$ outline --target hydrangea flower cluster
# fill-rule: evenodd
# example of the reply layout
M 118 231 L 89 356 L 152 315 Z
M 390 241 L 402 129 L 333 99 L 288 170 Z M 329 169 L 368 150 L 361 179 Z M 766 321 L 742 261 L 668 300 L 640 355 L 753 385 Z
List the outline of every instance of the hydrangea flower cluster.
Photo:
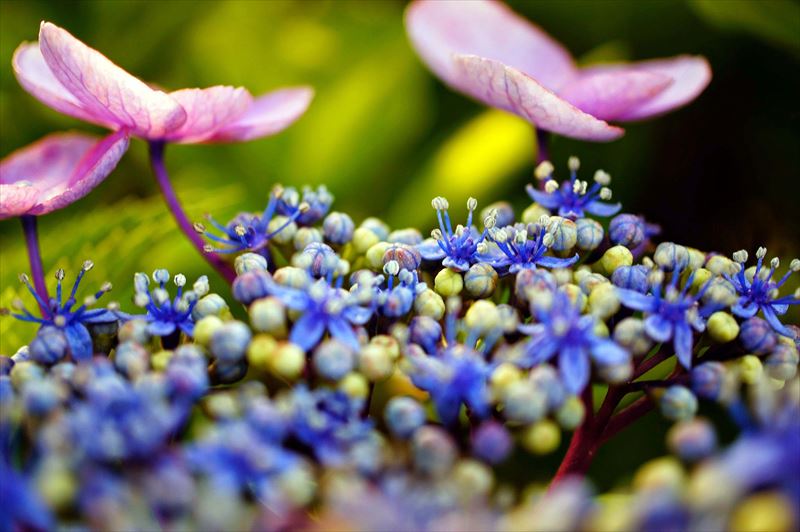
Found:
M 470 198 L 466 226 L 451 227 L 445 198 L 433 200 L 441 224 L 432 243 L 410 228 L 394 231 L 373 217 L 356 226 L 347 215 L 334 211 L 315 221 L 291 214 L 282 221 L 281 239 L 266 225 L 257 229 L 266 245 L 235 251 L 234 303 L 224 301 L 202 276 L 187 290 L 185 277 L 162 270 L 134 275 L 135 299 L 143 315 L 95 307 L 106 286 L 75 309 L 82 277 L 93 265 L 87 260 L 66 300 L 62 294 L 60 269 L 55 299 L 40 301 L 41 317 L 19 305 L 14 317 L 43 325 L 32 342 L 1 362 L 4 495 L 20 502 L 2 514 L 4 528 L 51 528 L 58 522 L 104 528 L 252 528 L 309 527 L 314 519 L 328 527 L 375 529 L 402 526 L 410 530 L 543 528 L 726 528 L 757 522 L 776 529 L 798 523 L 800 404 L 798 327 L 774 318 L 798 301 L 798 294 L 780 294 L 798 263 L 796 259 L 777 281 L 778 259 L 763 267 L 766 250 L 758 250 L 756 267 L 745 269 L 746 252 L 735 252 L 732 259 L 669 242 L 651 245 L 643 218 L 622 212 L 608 221 L 584 217 L 593 210 L 534 202 L 518 218 L 507 205 L 485 209 L 482 230 L 473 225 L 477 201 Z M 608 498 L 593 498 L 585 474 L 598 447 L 653 408 L 672 426 L 667 435 L 668 456 L 643 464 L 629 488 Z M 521 453 L 542 456 L 559 452 L 562 439 L 571 441 L 550 486 L 532 484 L 519 499 L 500 465 Z M 742 428 L 740 437 L 723 447 L 710 420 L 700 415 L 705 403 L 716 403 Z M 267 219 L 277 212 L 284 194 L 272 194 Z M 267 249 L 289 258 L 290 265 L 277 267 Z M 605 389 L 603 404 L 593 404 L 591 388 Z

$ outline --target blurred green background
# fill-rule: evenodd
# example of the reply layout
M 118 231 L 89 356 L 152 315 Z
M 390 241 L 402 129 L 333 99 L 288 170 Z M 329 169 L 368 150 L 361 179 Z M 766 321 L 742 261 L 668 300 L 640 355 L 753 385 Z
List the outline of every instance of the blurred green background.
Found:
M 261 210 L 272 185 L 326 184 L 336 196 L 334 209 L 349 212 L 356 221 L 378 214 L 397 227 L 416 225 L 426 232 L 434 223 L 429 198 L 440 193 L 458 207 L 472 194 L 483 204 L 508 198 L 521 210 L 528 202 L 522 187 L 530 180 L 534 154 L 534 132 L 517 117 L 487 109 L 445 88 L 424 68 L 411 49 L 404 34 L 402 1 L 256 1 L 198 2 L 166 1 L 56 2 L 3 0 L 0 6 L 0 154 L 4 155 L 58 129 L 100 130 L 51 111 L 23 91 L 14 78 L 9 61 L 19 42 L 36 39 L 40 19 L 57 23 L 140 78 L 171 88 L 225 84 L 244 85 L 256 94 L 292 84 L 313 84 L 317 95 L 305 117 L 280 135 L 244 144 L 170 147 L 167 157 L 175 186 L 193 220 L 208 212 L 226 220 L 240 210 Z M 648 123 L 628 125 L 624 138 L 611 144 L 589 144 L 555 137 L 550 156 L 562 170 L 569 155 L 578 154 L 588 175 L 599 167 L 612 173 L 614 194 L 632 212 L 643 213 L 663 226 L 665 238 L 726 253 L 763 244 L 786 259 L 800 250 L 800 142 L 797 97 L 800 92 L 800 5 L 789 1 L 572 1 L 511 2 L 513 7 L 541 25 L 585 63 L 699 53 L 709 58 L 715 77 L 706 92 L 688 107 Z M 98 264 L 87 282 L 87 292 L 108 278 L 116 287 L 110 296 L 130 309 L 131 273 L 165 267 L 193 278 L 209 270 L 176 230 L 157 194 L 142 141 L 135 141 L 116 171 L 89 196 L 68 208 L 39 219 L 45 266 L 49 273 L 62 266 L 74 273 L 86 257 Z M 7 306 L 20 289 L 15 275 L 28 269 L 17 220 L 0 222 L 0 306 Z M 7 318 L 0 320 L 0 352 L 9 354 L 33 332 Z M 212 286 L 222 288 L 221 280 L 212 276 Z
M 94 128 L 46 109 L 18 86 L 9 64 L 19 42 L 36 39 L 40 19 L 55 22 L 142 79 L 170 88 L 231 84 L 246 86 L 255 94 L 292 84 L 312 84 L 318 94 L 306 116 L 278 136 L 244 144 L 170 147 L 167 157 L 176 190 L 194 220 L 207 211 L 224 220 L 240 210 L 261 210 L 273 185 L 327 184 L 336 197 L 334 209 L 349 212 L 356 221 L 378 214 L 396 227 L 416 225 L 426 232 L 433 225 L 430 197 L 447 195 L 457 212 L 471 194 L 482 204 L 509 198 L 520 211 L 529 202 L 522 188 L 530 179 L 535 154 L 532 129 L 516 117 L 486 109 L 443 87 L 422 65 L 407 43 L 402 20 L 404 1 L 53 2 L 1 0 L 0 9 L 0 110 L 0 155 L 4 156 L 54 130 Z M 550 155 L 561 170 L 570 154 L 580 155 L 587 175 L 602 167 L 614 176 L 613 191 L 630 212 L 642 213 L 663 227 L 665 238 L 726 253 L 763 244 L 787 260 L 800 252 L 800 110 L 800 5 L 787 1 L 569 1 L 510 2 L 566 45 L 582 63 L 651 58 L 687 53 L 705 54 L 714 69 L 714 80 L 702 96 L 688 107 L 651 122 L 629 125 L 625 137 L 611 144 L 589 144 L 555 137 Z M 193 278 L 210 270 L 178 232 L 156 192 L 143 143 L 137 140 L 112 176 L 86 198 L 68 208 L 39 219 L 43 253 L 49 279 L 58 266 L 75 273 L 84 258 L 92 258 L 97 266 L 87 280 L 87 294 L 108 278 L 116 287 L 109 296 L 130 310 L 132 272 L 165 267 Z M 602 449 L 592 474 L 604 489 L 645 459 L 663 453 L 663 434 L 669 424 L 652 414 L 627 436 Z M 18 221 L 0 222 L 0 306 L 8 306 L 20 289 L 15 275 L 28 269 Z M 33 334 L 34 329 L 5 318 L 0 319 L 0 353 L 10 354 Z M 521 458 L 512 462 L 518 473 L 545 479 L 556 469 L 559 454 L 543 459 Z M 224 282 L 212 275 L 212 285 L 225 294 Z

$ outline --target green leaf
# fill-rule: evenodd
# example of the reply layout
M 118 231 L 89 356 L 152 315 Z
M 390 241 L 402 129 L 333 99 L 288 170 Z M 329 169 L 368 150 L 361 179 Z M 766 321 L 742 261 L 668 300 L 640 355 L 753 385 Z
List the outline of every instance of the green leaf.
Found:
M 800 5 L 794 1 L 784 0 L 691 0 L 690 4 L 699 16 L 712 24 L 724 29 L 748 32 L 764 40 L 785 48 L 796 54 L 800 54 Z

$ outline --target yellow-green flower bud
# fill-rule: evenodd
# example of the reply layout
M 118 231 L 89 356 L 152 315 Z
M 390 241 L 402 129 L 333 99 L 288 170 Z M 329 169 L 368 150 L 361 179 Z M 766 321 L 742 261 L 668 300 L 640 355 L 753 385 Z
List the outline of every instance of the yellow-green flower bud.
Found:
M 537 422 L 529 426 L 522 435 L 522 445 L 531 452 L 538 455 L 545 455 L 553 452 L 559 447 L 561 439 L 561 429 L 556 423 L 548 419 Z
M 585 406 L 579 397 L 575 396 L 568 396 L 557 411 L 555 415 L 557 421 L 562 428 L 569 431 L 576 429 L 582 423 L 585 416 Z
M 398 360 L 400 353 L 400 346 L 397 339 L 395 337 L 388 335 L 376 335 L 369 341 L 370 345 L 374 345 L 386 350 L 389 354 L 391 360 Z
M 426 289 L 415 298 L 414 305 L 415 312 L 421 316 L 426 316 L 438 321 L 441 320 L 444 315 L 446 307 L 443 298 L 434 291 L 430 289 Z
M 288 217 L 280 215 L 275 215 L 270 221 L 268 225 L 267 232 L 273 235 L 270 239 L 270 241 L 280 245 L 284 245 L 290 243 L 294 237 L 297 231 L 297 227 L 296 223 L 292 222 L 287 225 L 285 225 L 288 220 Z M 284 228 L 279 231 L 278 230 L 282 227 Z
M 163 372 L 166 368 L 169 361 L 173 354 L 173 352 L 168 350 L 162 350 L 151 355 L 151 365 L 154 371 Z
M 468 294 L 473 297 L 478 298 L 486 298 L 492 295 L 497 285 L 498 279 L 498 275 L 494 268 L 487 263 L 478 263 L 471 266 L 464 276 L 464 283 Z
M 697 293 L 707 281 L 711 279 L 713 276 L 712 272 L 704 268 L 700 267 L 700 268 L 694 270 L 694 275 L 691 287 L 691 291 L 694 293 Z M 688 277 L 689 273 L 684 274 Z
M 379 345 L 373 344 L 369 344 L 361 348 L 358 357 L 358 367 L 361 373 L 369 380 L 374 382 L 386 379 L 391 375 L 394 369 L 394 363 L 390 352 Z
M 593 330 L 594 334 L 599 337 L 606 338 L 610 336 L 610 332 L 606 323 L 600 320 L 596 320 Z
M 269 369 L 277 376 L 284 379 L 292 381 L 300 377 L 306 365 L 306 354 L 300 347 L 292 343 L 286 342 L 280 344 L 273 356 L 269 358 Z
M 714 255 L 709 258 L 705 266 L 710 271 L 716 275 L 730 274 L 735 263 L 730 259 L 722 255 Z
M 660 491 L 666 489 L 678 493 L 685 482 L 685 473 L 679 461 L 673 457 L 662 457 L 650 461 L 641 466 L 636 473 L 633 480 L 633 485 L 636 491 Z
M 614 340 L 629 351 L 634 355 L 643 355 L 647 353 L 652 346 L 652 341 L 646 333 L 644 328 L 644 324 L 642 320 L 634 317 L 629 317 L 620 321 L 616 326 L 614 330 Z
M 513 383 L 521 380 L 523 376 L 521 370 L 516 366 L 508 362 L 503 362 L 495 368 L 490 377 L 489 381 L 491 394 L 496 399 L 502 397 L 507 387 Z
M 352 242 L 353 248 L 358 255 L 364 255 L 369 249 L 380 241 L 378 235 L 369 229 L 363 227 L 359 227 L 354 230 Z
M 217 316 L 224 320 L 231 318 L 231 314 L 228 306 L 222 297 L 214 293 L 212 293 L 205 296 L 198 301 L 192 311 L 192 316 L 195 321 L 197 321 L 206 316 Z
M 588 301 L 587 297 L 578 285 L 569 283 L 562 286 L 561 289 L 568 297 L 572 304 L 578 308 L 580 312 L 584 311 L 587 305 Z
M 210 315 L 203 318 L 196 322 L 193 334 L 195 342 L 200 345 L 206 347 L 209 345 L 212 336 L 224 323 L 220 318 L 214 315 Z
M 287 333 L 286 313 L 284 305 L 277 297 L 266 297 L 255 301 L 251 304 L 248 310 L 251 325 L 255 331 L 268 333 L 278 338 L 284 338 Z
M 70 506 L 73 500 L 78 484 L 68 464 L 63 459 L 57 458 L 45 458 L 43 463 L 36 469 L 35 484 L 38 492 L 50 508 L 57 509 L 64 509 Z
M 311 280 L 307 272 L 303 269 L 292 266 L 288 266 L 277 269 L 273 276 L 273 280 L 278 284 L 288 287 L 298 289 L 304 289 L 310 285 Z
M 364 399 L 369 395 L 369 383 L 363 374 L 354 372 L 350 372 L 343 377 L 339 382 L 337 387 L 353 398 Z
M 560 251 L 565 252 L 571 250 L 577 244 L 577 225 L 571 220 L 555 216 L 550 218 L 550 223 L 548 227 L 551 235 L 553 236 L 553 242 L 550 248 L 556 251 Z
M 522 221 L 526 224 L 537 223 L 540 218 L 544 215 L 548 216 L 551 214 L 549 210 L 542 206 L 536 203 L 533 203 L 523 211 L 522 216 Z
M 277 351 L 278 343 L 272 336 L 265 334 L 259 334 L 254 336 L 247 348 L 247 358 L 250 366 L 256 369 L 264 371 L 268 370 L 270 366 L 270 361 Z
M 500 313 L 494 303 L 486 300 L 477 300 L 468 309 L 465 315 L 464 320 L 466 326 L 482 335 L 499 327 L 501 322 L 500 317 Z
M 739 360 L 740 377 L 742 381 L 748 384 L 752 384 L 756 383 L 763 373 L 763 366 L 760 359 L 753 355 L 746 355 Z
M 695 248 L 687 247 L 689 257 L 689 261 L 688 265 L 691 270 L 696 270 L 700 268 L 704 265 L 706 259 L 706 255 L 701 251 Z
M 794 503 L 782 493 L 775 491 L 769 491 L 752 495 L 737 503 L 728 526 L 730 530 L 741 532 L 784 531 L 797 530 L 798 523 Z
M 366 261 L 369 268 L 375 271 L 382 271 L 384 264 L 383 258 L 386 251 L 393 245 L 386 242 L 379 242 L 369 247 L 366 252 Z
M 609 283 L 603 283 L 596 286 L 592 290 L 588 299 L 589 308 L 590 312 L 601 320 L 605 320 L 616 314 L 620 307 L 620 302 L 614 286 Z
M 459 294 L 463 288 L 463 279 L 460 273 L 445 267 L 436 276 L 434 282 L 434 288 L 436 292 L 445 297 L 455 296 Z
M 456 489 L 463 502 L 468 502 L 474 500 L 481 500 L 488 495 L 494 484 L 494 477 L 491 469 L 485 464 L 473 459 L 463 459 L 456 464 L 451 474 L 451 478 Z
M 595 265 L 596 269 L 607 276 L 610 276 L 618 268 L 622 266 L 631 266 L 633 263 L 633 256 L 630 250 L 626 246 L 618 245 L 610 248 L 605 252 L 601 258 Z
M 720 343 L 726 343 L 732 341 L 738 336 L 740 328 L 734 317 L 728 313 L 723 311 L 719 311 L 712 314 L 709 318 L 707 324 L 707 328 L 710 335 L 713 340 Z

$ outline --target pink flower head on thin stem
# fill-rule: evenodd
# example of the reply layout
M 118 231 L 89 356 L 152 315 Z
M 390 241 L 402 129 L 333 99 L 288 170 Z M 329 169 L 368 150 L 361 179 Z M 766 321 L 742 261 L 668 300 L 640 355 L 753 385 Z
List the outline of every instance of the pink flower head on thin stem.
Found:
M 704 57 L 687 55 L 649 61 L 578 68 L 567 49 L 535 25 L 519 16 L 499 2 L 479 0 L 463 1 L 440 1 L 416 0 L 406 11 L 406 27 L 413 46 L 430 69 L 449 86 L 487 104 L 516 114 L 543 130 L 574 138 L 593 141 L 611 141 L 624 134 L 624 130 L 608 123 L 640 120 L 664 113 L 688 103 L 698 96 L 710 82 L 711 70 Z
M 18 81 L 30 94 L 57 111 L 113 130 L 126 129 L 133 135 L 152 141 L 187 143 L 244 141 L 276 133 L 286 128 L 305 112 L 313 96 L 313 90 L 307 87 L 288 88 L 275 91 L 254 99 L 246 89 L 227 86 L 216 86 L 203 89 L 183 89 L 168 93 L 153 88 L 116 65 L 99 52 L 89 47 L 65 30 L 47 22 L 42 22 L 37 43 L 22 43 L 13 55 L 13 67 Z

